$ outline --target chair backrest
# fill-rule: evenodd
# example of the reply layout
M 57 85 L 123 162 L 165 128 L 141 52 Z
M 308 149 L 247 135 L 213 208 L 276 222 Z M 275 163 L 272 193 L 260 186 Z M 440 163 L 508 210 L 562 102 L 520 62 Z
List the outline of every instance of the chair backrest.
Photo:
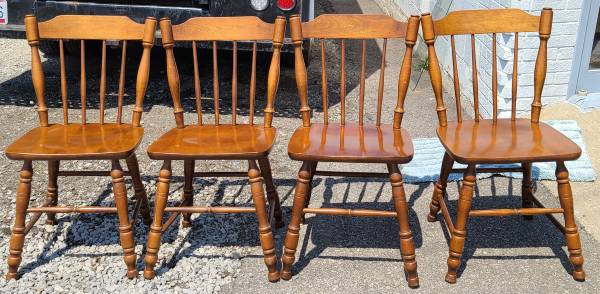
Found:
M 518 80 L 518 67 L 519 33 L 528 32 L 538 32 L 540 41 L 534 72 L 534 98 L 531 107 L 531 122 L 538 122 L 541 109 L 541 96 L 546 74 L 547 58 L 547 42 L 550 36 L 552 21 L 552 9 L 544 8 L 539 16 L 535 16 L 518 9 L 467 10 L 451 12 L 443 18 L 433 22 L 431 14 L 424 14 L 421 20 L 424 38 L 428 47 L 429 61 L 429 70 L 432 84 L 436 99 L 438 119 L 440 126 L 446 126 L 447 122 L 446 111 L 442 94 L 442 81 L 439 63 L 434 46 L 436 36 L 450 36 L 450 41 L 452 54 L 454 87 L 458 122 L 462 121 L 460 85 L 456 56 L 455 35 L 471 35 L 471 47 L 474 110 L 475 120 L 479 121 L 479 101 L 478 96 L 479 92 L 478 81 L 477 58 L 475 44 L 475 34 L 492 34 L 492 64 L 491 74 L 492 78 L 493 120 L 497 120 L 498 116 L 497 48 L 496 35 L 500 33 L 514 33 L 514 48 L 513 57 L 511 119 L 516 120 L 516 107 Z
M 59 44 L 61 98 L 63 107 L 63 118 L 64 124 L 69 124 L 69 110 L 66 67 L 65 62 L 65 40 L 80 40 L 80 87 L 82 124 L 87 124 L 86 110 L 87 98 L 86 57 L 85 42 L 91 40 L 102 40 L 102 52 L 99 94 L 99 123 L 105 124 L 106 68 L 107 59 L 106 55 L 107 41 L 121 41 L 122 51 L 119 78 L 117 123 L 122 123 L 123 98 L 125 94 L 125 72 L 127 45 L 127 41 L 138 41 L 142 43 L 143 51 L 137 77 L 136 86 L 135 104 L 132 116 L 132 125 L 140 126 L 143 109 L 143 101 L 146 91 L 149 77 L 150 65 L 150 52 L 154 42 L 157 21 L 150 17 L 146 19 L 145 24 L 139 24 L 124 16 L 61 15 L 47 21 L 38 23 L 37 18 L 32 15 L 26 15 L 25 20 L 27 39 L 32 51 L 32 79 L 37 101 L 37 109 L 41 126 L 48 126 L 48 111 L 45 98 L 45 77 L 39 52 L 39 46 L 40 40 L 58 40 Z
M 359 125 L 364 125 L 365 89 L 366 39 L 383 39 L 383 47 L 380 66 L 380 75 L 378 89 L 376 121 L 378 127 L 381 123 L 381 116 L 384 86 L 387 45 L 387 40 L 395 38 L 405 38 L 406 49 L 398 81 L 398 89 L 397 104 L 394 110 L 394 128 L 400 128 L 404 110 L 404 101 L 410 80 L 412 56 L 412 50 L 417 38 L 419 18 L 418 16 L 411 16 L 407 23 L 397 21 L 386 15 L 345 15 L 322 15 L 311 21 L 302 23 L 299 15 L 290 16 L 291 35 L 295 53 L 295 66 L 296 80 L 301 106 L 300 111 L 304 126 L 310 126 L 310 108 L 308 103 L 307 72 L 303 57 L 302 46 L 303 40 L 309 38 L 320 39 L 321 58 L 322 70 L 321 75 L 322 97 L 324 117 L 324 124 L 329 124 L 328 109 L 328 88 L 326 64 L 326 53 L 324 39 L 335 39 L 340 40 L 341 51 L 340 74 L 340 125 L 346 125 L 346 39 L 357 39 L 362 40 L 361 65 L 359 87 L 359 111 L 358 115 Z
M 272 127 L 274 104 L 278 86 L 280 71 L 280 56 L 284 38 L 286 19 L 282 17 L 278 17 L 273 24 L 266 23 L 254 16 L 244 16 L 242 17 L 202 17 L 192 18 L 179 25 L 172 25 L 168 18 L 161 19 L 160 24 L 163 46 L 166 51 L 167 75 L 174 107 L 174 113 L 177 127 L 182 129 L 185 125 L 180 95 L 180 81 L 179 74 L 173 51 L 174 42 L 191 42 L 193 51 L 195 99 L 199 125 L 203 125 L 201 101 L 201 89 L 198 60 L 197 42 L 208 42 L 212 47 L 214 122 L 215 126 L 221 124 L 219 106 L 219 75 L 217 51 L 217 41 L 228 41 L 232 43 L 233 62 L 231 87 L 232 107 L 232 113 L 231 124 L 237 125 L 238 95 L 238 78 L 237 74 L 238 60 L 238 41 L 252 41 L 252 55 L 251 76 L 249 94 L 249 124 L 254 125 L 256 85 L 257 41 L 273 41 L 273 53 L 268 74 L 267 97 L 263 123 L 265 127 Z

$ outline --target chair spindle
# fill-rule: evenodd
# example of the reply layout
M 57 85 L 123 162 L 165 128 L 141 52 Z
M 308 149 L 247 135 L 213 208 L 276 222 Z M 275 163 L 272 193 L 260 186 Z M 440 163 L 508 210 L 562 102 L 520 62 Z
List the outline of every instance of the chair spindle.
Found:
M 213 40 L 212 44 L 213 50 L 213 80 L 214 102 L 214 113 L 215 125 L 219 125 L 219 117 L 220 113 L 219 108 L 219 80 L 218 69 L 217 46 L 217 42 Z
M 454 87 L 456 107 L 457 113 L 457 120 L 458 122 L 462 122 L 462 112 L 461 101 L 460 84 L 456 54 L 455 39 L 455 35 L 450 35 L 452 53 L 453 75 Z
M 539 29 L 539 34 L 540 44 L 534 71 L 534 99 L 531 106 L 531 121 L 538 124 L 542 105 L 541 100 L 542 92 L 546 76 L 547 66 L 547 43 L 551 32 L 553 15 L 552 10 L 548 8 L 544 8 L 541 13 Z
M 232 79 L 232 124 L 235 125 L 237 124 L 237 90 L 237 64 L 238 60 L 237 55 L 237 41 L 233 41 L 233 58 Z
M 85 41 L 81 39 L 80 44 L 80 64 L 81 68 L 80 73 L 80 85 L 81 107 L 81 114 L 82 124 L 86 124 L 87 121 L 86 116 L 87 91 L 86 74 L 85 51 Z
M 479 110 L 478 87 L 478 77 L 477 62 L 475 42 L 475 35 L 471 33 L 471 46 L 472 68 L 472 76 L 474 104 L 474 119 L 475 121 L 479 121 Z
M 197 50 L 197 45 L 196 41 L 192 41 L 192 45 L 194 68 L 194 85 L 196 105 L 196 109 L 198 121 L 198 125 L 203 125 L 202 117 L 201 98 L 201 87 L 199 75 L 198 57 Z
M 321 84 L 322 82 L 322 99 L 324 120 L 324 124 L 327 125 L 329 120 L 328 117 L 328 89 L 327 80 L 326 57 L 326 52 L 324 39 L 320 39 L 321 54 L 321 58 L 322 72 L 321 78 L 322 78 Z
M 407 28 L 407 33 L 405 37 L 405 44 L 406 48 L 402 62 L 398 82 L 397 102 L 394 111 L 394 116 L 393 125 L 394 129 L 400 129 L 402 123 L 404 112 L 404 104 L 410 81 L 412 63 L 413 49 L 417 39 L 419 20 L 418 16 L 413 15 L 409 18 Z
M 40 126 L 48 126 L 48 111 L 45 99 L 45 78 L 42 64 L 39 52 L 39 40 L 40 40 L 36 17 L 31 15 L 25 16 L 25 20 L 27 31 L 26 31 L 28 42 L 31 48 L 32 60 L 32 78 L 37 104 L 37 109 Z
M 99 107 L 100 117 L 100 124 L 104 124 L 105 114 L 105 107 L 106 83 L 106 40 L 102 40 L 102 45 L 101 70 L 100 87 L 99 91 L 100 91 L 99 95 L 100 103 Z
M 492 86 L 493 108 L 493 120 L 495 121 L 497 120 L 498 112 L 498 89 L 497 82 L 498 84 L 497 77 L 497 47 L 496 40 L 497 42 L 496 33 L 493 33 L 492 36 Z
M 513 63 L 512 86 L 512 93 L 511 98 L 512 102 L 511 109 L 511 120 L 516 120 L 516 103 L 517 97 L 518 75 L 518 32 L 516 32 L 514 37 L 515 39 L 514 44 Z
M 346 87 L 345 64 L 345 39 L 341 39 L 341 54 L 340 59 L 341 57 L 340 76 L 340 106 L 341 112 L 340 123 L 342 126 L 345 125 L 346 109 L 345 109 Z
M 117 108 L 117 123 L 120 124 L 122 123 L 122 112 L 124 92 L 125 82 L 126 58 L 127 60 L 127 40 L 123 40 L 122 43 L 121 62 L 120 66 L 119 81 L 118 89 Z
M 364 117 L 364 105 L 365 85 L 365 78 L 366 72 L 365 74 L 366 56 L 366 40 L 362 40 L 361 64 L 360 74 L 359 105 L 359 125 L 363 127 Z
M 256 73 L 257 51 L 257 41 L 253 41 L 252 54 L 251 77 L 250 83 L 249 102 L 250 113 L 249 114 L 250 125 L 254 125 L 254 113 L 255 107 L 256 85 Z
M 63 107 L 63 120 L 65 125 L 69 123 L 68 112 L 68 96 L 67 83 L 66 72 L 65 57 L 64 46 L 64 42 L 61 38 L 59 41 L 59 52 L 60 68 L 61 90 L 61 96 Z
M 383 97 L 385 80 L 386 52 L 387 54 L 387 38 L 384 38 L 383 42 L 383 46 L 381 58 L 380 71 L 380 75 L 378 89 L 377 108 L 376 121 L 376 125 L 379 126 L 381 125 L 381 117 Z

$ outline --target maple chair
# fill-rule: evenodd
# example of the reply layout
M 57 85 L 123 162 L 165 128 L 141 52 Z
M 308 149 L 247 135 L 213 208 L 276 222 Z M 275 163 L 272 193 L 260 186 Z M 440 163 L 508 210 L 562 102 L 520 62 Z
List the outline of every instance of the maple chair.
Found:
M 133 278 L 137 276 L 133 226 L 140 210 L 144 219 L 149 225 L 150 219 L 147 197 L 140 176 L 135 150 L 143 137 L 143 129 L 140 124 L 143 108 L 143 101 L 148 83 L 150 63 L 150 52 L 153 45 L 157 21 L 153 18 L 147 18 L 144 24 L 139 24 L 126 17 L 118 16 L 85 16 L 63 15 L 44 22 L 38 22 L 35 16 L 29 14 L 25 19 L 27 39 L 31 48 L 33 87 L 35 91 L 40 126 L 28 132 L 6 148 L 5 153 L 9 159 L 23 161 L 17 193 L 15 221 L 10 242 L 7 279 L 17 278 L 17 271 L 20 264 L 25 236 L 39 219 L 43 212 L 47 214 L 46 224 L 56 225 L 56 213 L 117 213 L 119 220 L 120 241 L 123 248 L 128 277 Z M 58 198 L 57 176 L 108 176 L 112 177 L 115 207 L 94 206 L 74 207 L 57 206 Z M 63 123 L 49 124 L 45 93 L 46 84 L 39 50 L 40 40 L 59 40 L 61 97 L 63 110 Z M 91 40 L 102 40 L 102 52 L 99 94 L 99 123 L 88 123 L 86 116 L 87 92 L 85 43 Z M 70 122 L 65 57 L 64 40 L 80 40 L 81 52 L 80 92 L 81 96 L 81 123 Z M 118 102 L 118 114 L 114 123 L 105 121 L 107 40 L 113 41 L 120 40 L 122 45 L 121 69 L 119 81 Z M 127 42 L 140 42 L 144 46 L 137 77 L 136 92 L 131 123 L 124 123 L 122 111 L 125 91 L 125 71 Z M 31 161 L 47 161 L 49 178 L 46 200 L 42 207 L 29 208 L 33 170 Z M 60 160 L 112 160 L 112 171 L 64 171 L 59 169 Z M 128 203 L 124 178 L 125 174 L 131 176 L 135 190 L 136 205 L 132 218 L 128 217 Z M 120 160 L 126 160 L 129 171 L 125 173 L 120 164 Z M 31 213 L 30 221 L 26 223 L 26 216 Z M 101 26 L 97 24 L 110 24 L 110 26 Z
M 574 217 L 572 194 L 564 161 L 575 160 L 581 155 L 581 148 L 555 129 L 540 121 L 541 101 L 547 65 L 547 44 L 551 31 L 553 11 L 545 7 L 539 16 L 534 16 L 517 9 L 478 10 L 456 11 L 434 22 L 430 14 L 423 14 L 421 20 L 424 38 L 428 47 L 430 76 L 436 99 L 439 126 L 437 133 L 440 141 L 446 149 L 439 178 L 434 188 L 428 221 L 435 222 L 440 208 L 451 236 L 446 281 L 455 284 L 466 235 L 466 224 L 469 216 L 499 216 L 522 215 L 529 219 L 534 215 L 545 214 L 564 233 L 573 269 L 572 275 L 575 280 L 583 281 L 585 277 L 580 239 Z M 508 209 L 470 210 L 477 172 L 522 172 L 522 208 Z M 534 73 L 534 96 L 531 108 L 531 119 L 516 118 L 516 111 L 518 76 L 518 66 L 519 34 L 524 32 L 538 32 L 540 42 Z M 512 110 L 510 118 L 498 119 L 497 50 L 497 34 L 509 34 L 514 33 L 514 53 L 512 80 Z M 478 95 L 478 73 L 475 40 L 475 34 L 491 34 L 492 64 L 491 69 L 493 106 L 492 119 L 480 119 Z M 456 55 L 455 35 L 470 35 L 472 62 L 472 77 L 474 105 L 474 119 L 463 119 L 461 109 L 461 92 Z M 531 175 L 533 162 L 543 162 L 556 161 L 556 174 L 561 208 L 546 208 L 533 196 Z M 442 81 L 439 63 L 434 46 L 436 36 L 450 36 L 453 70 L 453 78 L 458 121 L 448 122 L 442 92 Z M 451 219 L 445 200 L 445 190 L 449 173 L 464 173 L 461 186 L 455 223 Z M 480 164 L 494 164 L 520 163 L 521 167 L 503 168 L 476 167 Z M 562 213 L 564 217 L 564 226 L 553 217 L 552 213 Z M 453 169 L 454 161 L 467 165 L 467 169 Z
M 206 17 L 192 18 L 179 25 L 171 25 L 170 19 L 161 19 L 160 23 L 163 45 L 166 51 L 167 76 L 173 102 L 176 127 L 167 132 L 149 146 L 147 151 L 151 159 L 163 161 L 157 185 L 154 219 L 150 229 L 145 260 L 146 267 L 144 273 L 144 278 L 151 279 L 156 275 L 154 271 L 162 233 L 174 222 L 179 214 L 183 214 L 182 226 L 187 227 L 191 226 L 191 213 L 255 213 L 258 220 L 259 235 L 268 271 L 268 279 L 272 282 L 279 281 L 279 273 L 276 268 L 277 260 L 271 225 L 283 226 L 281 209 L 278 195 L 274 186 L 268 156 L 276 138 L 276 130 L 272 125 L 274 105 L 280 74 L 280 56 L 284 38 L 286 21 L 284 17 L 277 17 L 274 24 L 265 23 L 255 16 L 245 17 Z M 209 176 L 226 177 L 248 176 L 254 207 L 203 207 L 193 206 L 193 178 Z M 197 124 L 184 124 L 184 111 L 180 97 L 180 80 L 173 50 L 174 42 L 191 42 L 193 51 L 195 96 L 196 102 Z M 252 50 L 252 63 L 249 96 L 249 123 L 240 123 L 237 118 L 238 107 L 237 48 L 238 41 L 253 41 Z M 201 94 L 197 47 L 199 42 L 207 42 L 212 47 L 214 123 L 204 122 L 202 117 Z M 217 42 L 231 41 L 233 64 L 231 86 L 231 123 L 223 123 L 220 118 L 219 75 L 217 52 Z M 273 53 L 268 75 L 267 98 L 263 122 L 257 125 L 254 118 L 256 87 L 257 41 L 273 41 Z M 181 205 L 174 207 L 166 207 L 171 174 L 171 164 L 172 160 L 182 160 L 184 164 L 184 186 Z M 195 172 L 195 160 L 248 160 L 248 172 Z M 267 212 L 263 187 L 263 179 L 266 183 L 269 208 Z M 164 224 L 162 219 L 164 212 L 172 212 Z
M 337 215 L 393 217 L 397 218 L 400 226 L 400 246 L 408 283 L 410 287 L 418 287 L 418 278 L 413 239 L 409 224 L 407 203 L 403 186 L 403 179 L 397 164 L 409 163 L 413 156 L 412 139 L 406 130 L 401 127 L 404 110 L 404 102 L 410 79 L 413 47 L 417 39 L 419 16 L 411 16 L 407 23 L 397 21 L 388 16 L 376 15 L 322 15 L 309 22 L 303 23 L 298 15 L 290 17 L 291 36 L 295 52 L 295 65 L 296 79 L 301 107 L 302 126 L 297 129 L 290 140 L 287 151 L 291 159 L 302 162 L 295 189 L 291 220 L 286 234 L 281 278 L 288 280 L 292 275 L 292 268 L 298 243 L 300 226 L 305 213 Z M 360 177 L 389 177 L 392 189 L 395 212 L 375 210 L 330 208 L 308 208 L 314 175 Z M 382 124 L 381 119 L 387 40 L 405 38 L 406 48 L 398 82 L 397 106 L 394 110 L 393 124 Z M 312 123 L 307 90 L 307 73 L 302 50 L 302 41 L 307 38 L 321 39 L 322 91 L 324 118 L 324 123 Z M 349 39 L 362 39 L 362 46 L 358 122 L 346 122 L 346 114 L 345 101 L 346 97 L 345 42 Z M 380 74 L 375 123 L 365 122 L 365 85 L 366 39 L 379 39 L 384 39 L 381 59 Z M 341 50 L 340 77 L 340 102 L 341 114 L 340 123 L 330 123 L 328 116 L 327 78 L 324 39 L 340 39 Z M 387 164 L 388 173 L 317 171 L 317 162 L 374 163 Z

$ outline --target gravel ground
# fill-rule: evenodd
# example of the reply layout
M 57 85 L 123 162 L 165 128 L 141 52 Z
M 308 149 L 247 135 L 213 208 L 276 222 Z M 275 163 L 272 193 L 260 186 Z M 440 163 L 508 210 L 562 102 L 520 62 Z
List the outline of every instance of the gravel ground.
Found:
M 112 215 L 61 215 L 57 226 L 45 226 L 42 218 L 26 238 L 20 280 L 7 282 L 0 278 L 0 292 L 43 293 L 81 292 L 123 292 L 136 293 L 187 292 L 191 293 L 279 291 L 294 292 L 379 292 L 405 289 L 397 243 L 397 224 L 391 219 L 308 217 L 308 226 L 303 226 L 302 251 L 294 272 L 301 272 L 290 282 L 268 283 L 258 240 L 255 217 L 251 215 L 194 215 L 192 228 L 184 229 L 175 225 L 164 235 L 155 280 L 127 279 L 118 238 L 118 220 Z M 588 282 L 575 284 L 567 273 L 569 267 L 562 236 L 546 221 L 521 223 L 517 217 L 475 220 L 470 223 L 466 254 L 469 264 L 456 287 L 477 291 L 532 292 L 531 281 L 547 292 L 583 291 L 598 292 L 599 255 L 597 242 L 583 231 L 582 235 Z M 5 124 L 0 141 L 1 150 L 29 129 L 37 125 L 31 86 L 29 47 L 24 40 L 0 39 L 0 123 Z M 406 185 L 411 207 L 411 218 L 423 291 L 458 289 L 443 282 L 448 236 L 438 225 L 423 222 L 432 185 Z M 145 136 L 137 152 L 144 182 L 153 207 L 156 177 L 161 163 L 149 159 L 144 152 L 148 144 L 174 125 L 170 98 L 166 84 L 162 51 L 156 50 L 153 54 L 153 69 L 143 117 Z M 278 141 L 271 155 L 275 183 L 283 203 L 287 224 L 296 174 L 300 164 L 289 160 L 286 153 L 286 143 L 299 122 L 293 69 L 283 69 L 274 124 L 278 129 Z M 391 209 L 389 183 L 375 179 L 316 178 L 313 205 L 341 206 L 353 208 Z M 109 177 L 71 177 L 59 179 L 59 202 L 63 205 L 112 205 L 113 199 Z M 251 205 L 247 179 L 204 178 L 195 180 L 195 205 Z M 425 74 L 408 101 L 404 125 L 414 137 L 433 137 L 437 121 L 428 79 Z M 0 259 L 5 260 L 14 212 L 15 193 L 20 164 L 1 156 L 0 171 L 4 178 L 0 185 Z M 477 196 L 482 195 L 480 206 L 509 206 L 518 204 L 519 184 L 506 178 L 479 181 Z M 390 41 L 383 119 L 391 123 L 402 44 Z M 360 42 L 347 42 L 348 119 L 356 119 L 357 100 Z M 59 98 L 57 60 L 48 56 L 44 61 L 51 120 L 58 122 L 62 116 Z M 382 13 L 371 1 L 346 1 L 318 1 L 317 10 L 321 13 Z M 339 119 L 338 87 L 339 75 L 334 70 L 339 62 L 339 45 L 330 41 L 327 45 L 329 68 L 331 120 Z M 367 97 L 376 97 L 381 42 L 368 41 Z M 313 47 L 309 71 L 311 102 L 316 120 L 321 119 L 318 48 Z M 193 109 L 193 88 L 188 50 L 179 50 L 178 56 L 182 79 L 184 107 Z M 40 204 L 44 199 L 47 175 L 45 162 L 34 163 L 32 205 Z M 230 116 L 228 84 L 231 63 L 223 60 L 221 82 L 223 121 Z M 78 61 L 73 61 L 70 103 L 72 120 L 78 120 Z M 247 165 L 242 162 L 197 162 L 197 170 L 243 170 Z M 205 112 L 211 112 L 212 83 L 210 70 L 205 67 L 201 69 Z M 174 164 L 171 202 L 179 199 L 183 182 L 183 163 Z M 61 162 L 61 169 L 109 169 L 109 162 Z M 142 260 L 147 228 L 139 222 L 135 228 L 139 270 L 144 269 Z M 89 61 L 89 94 L 98 92 L 98 61 Z M 556 192 L 537 187 L 540 198 L 556 205 Z M 248 82 L 240 75 L 240 108 L 244 108 Z M 91 98 L 88 115 L 90 121 L 97 117 L 96 96 Z M 109 66 L 114 72 L 120 57 L 115 53 L 109 55 Z M 110 76 L 109 97 L 115 97 L 116 77 Z M 372 165 L 356 167 L 365 170 L 383 171 L 385 167 Z M 114 100 L 108 104 L 108 117 L 114 117 L 116 112 Z M 280 249 L 285 229 L 274 232 Z M 268 61 L 260 62 L 259 77 L 264 76 Z M 324 164 L 322 169 L 340 169 L 348 166 Z M 239 73 L 249 72 L 249 63 L 241 63 Z M 129 95 L 125 113 L 130 114 L 132 99 Z M 192 122 L 196 113 L 186 113 L 186 119 Z M 206 51 L 201 64 L 210 65 Z M 372 121 L 376 113 L 372 111 L 364 116 Z M 456 195 L 456 185 L 451 185 L 449 194 Z M 264 97 L 264 87 L 258 87 L 259 97 Z M 257 108 L 263 107 L 265 99 L 259 99 Z M 5 275 L 6 267 L 0 266 L 0 275 Z M 128 195 L 134 195 L 129 180 Z M 133 63 L 127 73 L 136 72 Z M 370 106 L 374 105 L 374 99 L 367 99 Z M 229 58 L 224 51 L 221 59 Z M 493 182 L 500 188 L 491 189 Z

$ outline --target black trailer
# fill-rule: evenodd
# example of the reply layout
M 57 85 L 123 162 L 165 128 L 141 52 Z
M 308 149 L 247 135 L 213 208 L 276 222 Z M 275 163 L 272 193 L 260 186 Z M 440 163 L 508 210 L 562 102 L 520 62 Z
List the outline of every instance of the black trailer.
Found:
M 169 17 L 174 24 L 182 23 L 190 17 L 205 16 L 239 16 L 256 15 L 264 21 L 272 23 L 276 17 L 282 15 L 301 14 L 304 21 L 314 18 L 314 0 L 83 0 L 77 1 L 55 0 L 0 0 L 0 30 L 3 36 L 24 37 L 24 16 L 28 14 L 35 14 L 40 21 L 48 20 L 58 15 L 68 14 L 73 15 L 125 15 L 138 22 L 143 22 L 147 16 L 153 16 L 159 19 L 163 17 Z

